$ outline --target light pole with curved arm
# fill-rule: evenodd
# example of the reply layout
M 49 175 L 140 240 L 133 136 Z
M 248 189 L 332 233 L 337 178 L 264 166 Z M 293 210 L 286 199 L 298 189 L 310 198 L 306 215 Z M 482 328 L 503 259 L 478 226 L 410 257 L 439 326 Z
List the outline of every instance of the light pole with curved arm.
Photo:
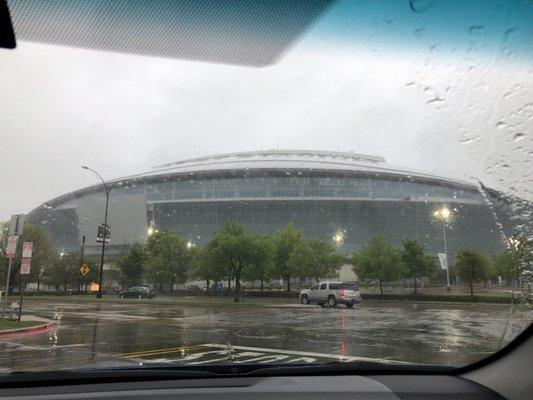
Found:
M 103 184 L 105 189 L 106 195 L 104 225 L 102 241 L 102 246 L 100 267 L 99 278 L 99 286 L 97 296 L 97 298 L 102 298 L 102 292 L 103 270 L 104 259 L 105 251 L 105 247 L 107 230 L 107 226 L 108 204 L 109 200 L 110 192 L 112 188 L 107 185 L 105 181 L 99 173 L 92 169 L 86 166 L 82 166 L 82 168 L 93 172 L 99 177 Z
M 451 219 L 452 213 L 450 209 L 446 205 L 442 205 L 441 207 L 437 209 L 433 212 L 433 216 L 437 219 L 442 221 L 443 225 L 444 252 L 446 261 L 446 274 L 447 282 L 446 289 L 448 293 L 451 291 L 449 273 L 448 256 L 447 245 L 446 230 L 446 226 L 447 222 Z

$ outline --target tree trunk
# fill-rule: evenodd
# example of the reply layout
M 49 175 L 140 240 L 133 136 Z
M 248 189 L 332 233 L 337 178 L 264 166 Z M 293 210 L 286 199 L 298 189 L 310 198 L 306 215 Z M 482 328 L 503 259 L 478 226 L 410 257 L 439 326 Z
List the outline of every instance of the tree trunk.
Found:
M 40 290 L 40 282 L 41 284 L 39 277 L 37 280 L 37 288 L 36 293 L 39 294 Z
M 290 292 L 291 290 L 290 274 L 289 276 L 288 274 L 287 279 L 287 291 Z
M 239 302 L 240 298 L 240 274 L 238 271 L 235 275 L 235 289 L 234 302 Z
M 228 296 L 231 292 L 231 277 L 232 276 L 228 277 Z
M 260 289 L 262 293 L 264 290 L 264 278 L 261 278 L 260 281 Z
M 415 275 L 414 282 L 414 293 L 416 297 L 417 294 L 417 278 Z
M 470 281 L 470 293 L 472 297 L 473 295 L 473 281 Z
M 313 277 L 309 276 L 309 283 L 311 286 L 312 282 L 312 278 Z
M 161 292 L 162 291 L 162 287 L 163 283 L 161 282 L 159 282 L 159 291 Z
M 383 295 L 383 284 L 381 279 L 379 279 L 378 282 L 379 282 L 380 290 L 381 295 Z

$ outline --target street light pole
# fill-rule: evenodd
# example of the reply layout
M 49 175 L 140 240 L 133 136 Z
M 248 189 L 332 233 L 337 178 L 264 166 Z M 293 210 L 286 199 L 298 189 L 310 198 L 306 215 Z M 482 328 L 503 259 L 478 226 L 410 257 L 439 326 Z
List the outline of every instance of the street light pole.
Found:
M 447 292 L 451 292 L 450 284 L 449 271 L 448 258 L 447 247 L 446 228 L 446 219 L 442 218 L 443 224 L 443 230 L 444 246 L 444 250 L 446 261 L 446 270 L 447 286 L 446 288 Z
M 447 245 L 446 228 L 446 224 L 448 220 L 452 217 L 452 213 L 449 208 L 444 204 L 443 206 L 436 210 L 435 210 L 433 214 L 435 218 L 442 220 L 443 226 L 444 251 L 446 263 L 446 290 L 448 293 L 451 291 L 449 275 L 449 267 L 448 258 Z
M 106 194 L 105 212 L 104 221 L 104 225 L 102 241 L 102 247 L 100 264 L 99 281 L 99 286 L 97 296 L 97 298 L 102 298 L 102 292 L 103 270 L 104 258 L 105 252 L 105 248 L 107 229 L 108 204 L 109 200 L 110 190 L 106 183 L 99 173 L 92 169 L 86 166 L 82 166 L 83 169 L 90 170 L 98 176 L 102 182 L 104 186 Z

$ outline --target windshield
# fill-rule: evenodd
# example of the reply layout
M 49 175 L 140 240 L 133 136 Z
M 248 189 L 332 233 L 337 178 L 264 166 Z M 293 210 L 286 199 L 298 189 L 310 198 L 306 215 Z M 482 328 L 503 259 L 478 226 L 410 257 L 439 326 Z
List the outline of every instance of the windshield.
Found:
M 506 345 L 531 323 L 533 161 L 533 3 L 520 1 L 349 1 L 203 1 L 157 2 L 56 1 L 48 2 L 7 0 L 17 47 L 0 49 L 0 130 L 2 137 L 0 187 L 0 276 L 2 319 L 0 326 L 0 372 L 124 367 L 257 364 L 265 366 L 372 360 L 388 366 L 408 363 L 460 367 L 479 361 Z

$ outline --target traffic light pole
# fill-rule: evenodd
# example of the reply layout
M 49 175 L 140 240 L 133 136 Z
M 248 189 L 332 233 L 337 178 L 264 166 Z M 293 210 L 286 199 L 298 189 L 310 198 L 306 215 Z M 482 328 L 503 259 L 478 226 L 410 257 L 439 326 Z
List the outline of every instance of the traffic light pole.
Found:
M 105 250 L 105 246 L 107 235 L 107 226 L 108 204 L 110 191 L 104 181 L 106 192 L 106 197 L 105 212 L 104 225 L 102 243 L 102 247 L 100 267 L 99 280 L 99 286 L 98 291 L 97 298 L 102 298 L 102 292 L 103 270 L 104 258 Z

